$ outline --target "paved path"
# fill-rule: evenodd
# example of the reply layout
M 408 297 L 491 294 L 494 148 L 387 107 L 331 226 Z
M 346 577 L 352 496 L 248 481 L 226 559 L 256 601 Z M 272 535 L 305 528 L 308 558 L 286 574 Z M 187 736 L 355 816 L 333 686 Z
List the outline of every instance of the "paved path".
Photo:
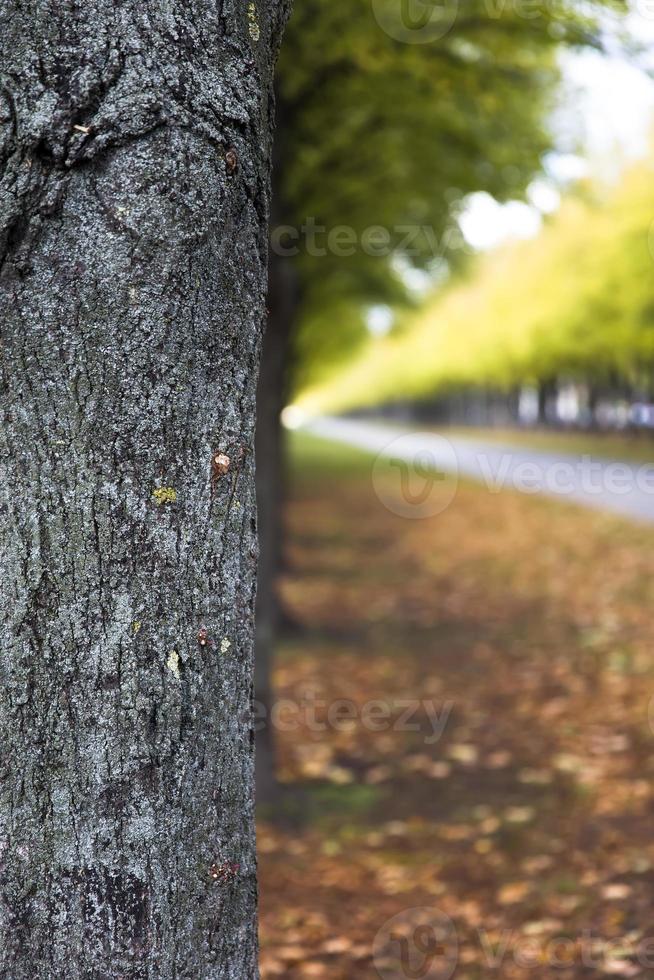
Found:
M 430 470 L 471 479 L 484 485 L 493 493 L 507 488 L 530 494 L 538 493 L 628 517 L 638 521 L 654 524 L 654 464 L 638 464 L 562 452 L 556 453 L 533 450 L 520 446 L 457 436 L 443 436 L 434 433 L 403 429 L 385 423 L 327 417 L 322 417 L 306 425 L 306 430 L 317 436 L 344 443 L 408 464 L 408 472 L 415 470 L 414 480 Z

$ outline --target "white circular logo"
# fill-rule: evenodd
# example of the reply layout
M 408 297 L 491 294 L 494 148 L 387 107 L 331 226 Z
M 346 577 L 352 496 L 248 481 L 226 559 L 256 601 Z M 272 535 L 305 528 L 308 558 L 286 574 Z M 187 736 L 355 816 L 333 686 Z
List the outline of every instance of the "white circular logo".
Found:
M 449 917 L 435 908 L 418 907 L 406 910 L 386 921 L 376 935 L 373 944 L 373 963 L 381 980 L 449 980 L 455 971 L 458 960 L 458 938 L 455 926 Z
M 373 13 L 378 24 L 385 33 L 395 40 L 409 44 L 426 44 L 444 37 L 453 27 L 458 14 L 459 0 L 372 0 Z
M 443 437 L 432 433 L 413 433 L 399 436 L 384 447 L 375 459 L 372 472 L 372 481 L 376 495 L 386 508 L 399 516 L 414 519 L 431 517 L 445 510 L 454 499 L 458 483 L 458 464 L 455 450 L 451 443 Z

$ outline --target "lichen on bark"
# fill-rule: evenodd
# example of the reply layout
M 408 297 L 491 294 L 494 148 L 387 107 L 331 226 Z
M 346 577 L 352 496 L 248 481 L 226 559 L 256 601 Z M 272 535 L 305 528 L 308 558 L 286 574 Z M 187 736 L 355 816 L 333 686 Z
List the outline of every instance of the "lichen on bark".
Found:
M 0 976 L 22 978 L 217 978 L 249 980 L 256 976 L 256 874 L 252 812 L 252 626 L 256 549 L 252 450 L 256 377 L 264 310 L 273 63 L 287 7 L 283 0 L 258 6 L 256 43 L 246 6 L 210 0 L 75 3 L 71 0 L 7 0 L 0 13 L 1 112 L 0 175 L 0 514 Z M 212 460 L 217 448 L 235 462 L 219 482 L 212 479 Z M 229 643 L 197 643 L 198 630 Z M 211 875 L 215 866 L 239 869 L 228 877 Z M 155 489 L 174 489 L 158 500 Z

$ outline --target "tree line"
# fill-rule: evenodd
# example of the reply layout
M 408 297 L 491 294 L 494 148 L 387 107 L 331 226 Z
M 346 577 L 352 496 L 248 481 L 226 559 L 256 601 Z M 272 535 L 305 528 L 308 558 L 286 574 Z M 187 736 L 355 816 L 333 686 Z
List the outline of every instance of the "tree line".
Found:
M 609 187 L 589 180 L 578 185 L 537 237 L 477 258 L 461 277 L 453 277 L 418 313 L 407 317 L 390 337 L 369 343 L 359 359 L 305 396 L 307 407 L 352 408 L 364 404 L 391 404 L 399 401 L 397 393 L 453 420 L 463 421 L 468 416 L 489 420 L 507 414 L 526 421 L 622 427 L 647 425 L 647 415 L 637 407 L 654 399 L 654 303 L 651 296 L 654 277 L 654 160 L 649 157 L 629 166 L 619 181 Z M 564 404 L 577 400 L 578 412 Z

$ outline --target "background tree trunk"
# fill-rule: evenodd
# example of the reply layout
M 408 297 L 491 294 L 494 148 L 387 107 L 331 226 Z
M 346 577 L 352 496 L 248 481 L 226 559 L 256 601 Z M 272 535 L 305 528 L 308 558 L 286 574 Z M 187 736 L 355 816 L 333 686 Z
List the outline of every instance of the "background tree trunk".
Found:
M 271 251 L 269 258 L 268 315 L 263 346 L 257 396 L 256 454 L 257 460 L 256 478 L 259 522 L 259 562 L 256 610 L 255 698 L 261 714 L 257 735 L 256 770 L 257 802 L 270 803 L 277 795 L 274 736 L 271 724 L 271 711 L 273 703 L 272 662 L 283 616 L 277 584 L 283 557 L 283 516 L 285 449 L 281 415 L 288 393 L 293 328 L 295 327 L 299 303 L 299 284 L 296 266 L 292 258 Z M 280 177 L 283 173 L 284 102 L 277 97 L 277 114 L 281 132 L 275 143 L 272 203 L 272 225 L 286 223 L 287 217 Z
M 256 553 L 253 442 L 255 388 L 265 293 L 273 63 L 285 13 L 285 1 L 233 6 L 209 0 L 72 4 L 72 0 L 6 0 L 0 18 L 0 55 L 3 75 L 1 211 L 2 217 L 0 508 L 3 518 L 0 600 L 0 975 L 13 978 L 212 978 L 250 980 L 256 976 L 256 888 L 252 798 L 252 634 Z
M 269 802 L 276 796 L 277 784 L 275 770 L 274 732 L 271 727 L 272 689 L 272 663 L 282 615 L 277 580 L 282 566 L 285 447 L 280 415 L 285 403 L 291 335 L 296 313 L 296 278 L 289 259 L 271 255 L 268 298 L 269 312 L 263 348 L 257 398 L 257 420 L 256 439 L 257 473 L 256 477 L 259 520 L 259 563 L 256 617 L 255 698 L 263 717 L 258 727 L 256 777 L 258 802 Z

